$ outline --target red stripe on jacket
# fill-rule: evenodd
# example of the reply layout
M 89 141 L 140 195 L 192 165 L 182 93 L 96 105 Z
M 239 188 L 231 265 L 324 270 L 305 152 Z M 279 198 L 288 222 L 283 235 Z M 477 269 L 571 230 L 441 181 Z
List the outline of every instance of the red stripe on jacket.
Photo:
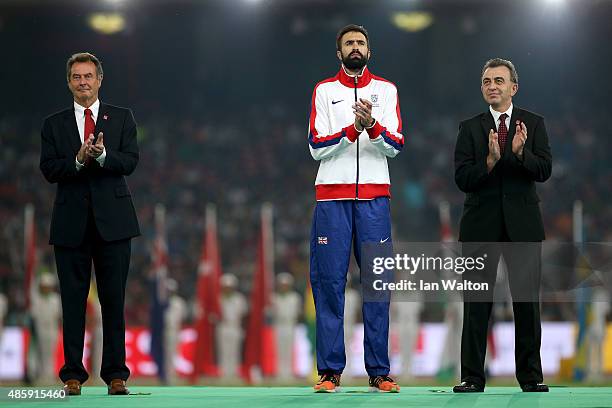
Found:
M 320 184 L 315 186 L 316 198 L 317 201 L 326 200 L 339 200 L 343 199 L 352 200 L 356 199 L 355 195 L 356 191 L 356 185 L 354 184 Z M 358 199 L 365 199 L 363 200 L 374 199 L 380 197 L 390 197 L 390 184 L 359 184 L 358 189 L 359 196 Z

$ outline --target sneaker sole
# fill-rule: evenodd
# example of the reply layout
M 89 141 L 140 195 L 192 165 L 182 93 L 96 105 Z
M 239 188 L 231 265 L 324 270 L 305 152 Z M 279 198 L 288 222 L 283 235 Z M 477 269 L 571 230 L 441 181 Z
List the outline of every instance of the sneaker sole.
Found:
M 399 393 L 399 389 L 394 389 L 386 391 L 387 390 L 382 390 L 376 387 L 369 387 L 369 389 L 368 391 L 372 393 L 378 392 L 383 393 Z
M 315 390 L 315 393 L 333 393 L 340 392 L 340 388 L 342 387 L 336 387 L 336 388 L 332 390 L 322 389 Z

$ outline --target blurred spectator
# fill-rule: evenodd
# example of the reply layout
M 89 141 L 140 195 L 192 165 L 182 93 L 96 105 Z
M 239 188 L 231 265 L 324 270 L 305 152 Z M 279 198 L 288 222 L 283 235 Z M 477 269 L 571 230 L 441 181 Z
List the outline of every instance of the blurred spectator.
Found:
M 55 353 L 58 339 L 59 327 L 62 315 L 62 309 L 60 296 L 56 290 L 56 280 L 54 276 L 48 273 L 44 273 L 32 284 L 31 303 L 31 310 L 35 331 L 35 343 L 37 347 L 37 353 L 38 357 L 36 360 L 38 367 L 37 383 L 48 385 L 56 383 L 55 360 Z
M 284 272 L 278 274 L 276 278 L 278 289 L 274 296 L 273 301 L 274 324 L 275 326 L 277 346 L 277 379 L 282 382 L 291 382 L 294 378 L 294 361 L 293 350 L 295 342 L 295 330 L 298 319 L 303 303 L 299 295 L 293 288 L 294 280 L 293 276 L 288 273 Z
M 185 320 L 187 315 L 187 303 L 177 294 L 178 288 L 178 283 L 173 279 L 168 279 L 166 283 L 168 294 L 168 305 L 165 311 L 164 343 L 164 351 L 166 354 L 164 360 L 166 366 L 165 371 L 167 379 L 168 385 L 177 385 L 176 357 L 178 352 L 177 348 L 179 343 L 182 324 Z
M 243 321 L 247 313 L 247 303 L 244 295 L 237 291 L 238 281 L 235 275 L 225 274 L 221 278 L 222 297 L 221 300 L 221 311 L 222 315 L 216 331 L 216 340 L 220 366 L 222 376 L 226 381 L 235 382 L 240 378 L 239 368 L 241 360 L 242 341 L 244 337 Z

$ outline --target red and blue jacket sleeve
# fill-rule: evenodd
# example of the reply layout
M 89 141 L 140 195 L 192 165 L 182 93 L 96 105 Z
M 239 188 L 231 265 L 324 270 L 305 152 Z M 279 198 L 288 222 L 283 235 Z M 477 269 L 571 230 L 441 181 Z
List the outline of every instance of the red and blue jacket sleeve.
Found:
M 399 99 L 396 87 L 392 86 L 391 91 L 387 93 L 384 102 L 383 116 L 370 128 L 366 129 L 372 144 L 382 153 L 388 157 L 394 157 L 402 150 L 404 143 L 404 138 L 402 134 L 402 123 L 399 103 Z
M 332 132 L 330 119 L 328 109 L 328 102 L 326 98 L 324 90 L 317 85 L 313 93 L 311 107 L 308 137 L 310 150 L 312 157 L 316 160 L 320 160 L 332 157 L 340 153 L 355 141 L 360 134 L 355 128 L 353 123 L 351 123 L 337 132 Z

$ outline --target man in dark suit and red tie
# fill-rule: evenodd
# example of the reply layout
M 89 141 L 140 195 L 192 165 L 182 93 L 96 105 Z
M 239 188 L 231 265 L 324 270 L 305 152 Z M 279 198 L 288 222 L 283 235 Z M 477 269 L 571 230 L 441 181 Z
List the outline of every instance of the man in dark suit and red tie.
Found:
M 485 63 L 481 77 L 481 92 L 490 109 L 461 123 L 455 149 L 455 181 L 460 190 L 466 193 L 459 238 L 462 243 L 464 255 L 481 256 L 486 254 L 485 270 L 472 274 L 466 273 L 464 279 L 475 278 L 494 287 L 499 259 L 502 255 L 507 267 L 515 321 L 515 347 L 516 377 L 524 392 L 548 392 L 548 387 L 544 385 L 540 357 L 541 332 L 539 294 L 541 271 L 541 242 L 545 237 L 535 184 L 546 181 L 551 176 L 552 158 L 543 117 L 513 105 L 512 99 L 518 90 L 518 74 L 512 62 L 495 57 Z M 464 317 L 461 348 L 461 383 L 453 388 L 454 392 L 483 392 L 486 383 L 484 367 L 489 319 L 493 300 L 490 293 L 483 297 L 464 292 Z
M 81 385 L 90 377 L 82 364 L 84 341 L 86 303 L 90 286 L 92 261 L 95 268 L 97 288 L 103 316 L 103 352 L 100 376 L 107 383 L 109 395 L 129 395 L 126 385 L 130 372 L 125 363 L 125 324 L 124 311 L 125 291 L 131 251 L 131 238 L 140 235 L 137 217 L 125 177 L 133 172 L 139 160 L 136 125 L 131 110 L 102 103 L 97 99 L 103 76 L 102 66 L 97 57 L 89 53 L 77 53 L 67 60 L 67 74 L 68 86 L 74 97 L 73 106 L 46 118 L 41 131 L 41 146 L 40 169 L 48 182 L 58 184 L 53 208 L 50 232 L 50 244 L 54 245 L 54 249 L 62 302 L 63 324 L 64 364 L 58 374 L 68 395 L 81 395 Z

